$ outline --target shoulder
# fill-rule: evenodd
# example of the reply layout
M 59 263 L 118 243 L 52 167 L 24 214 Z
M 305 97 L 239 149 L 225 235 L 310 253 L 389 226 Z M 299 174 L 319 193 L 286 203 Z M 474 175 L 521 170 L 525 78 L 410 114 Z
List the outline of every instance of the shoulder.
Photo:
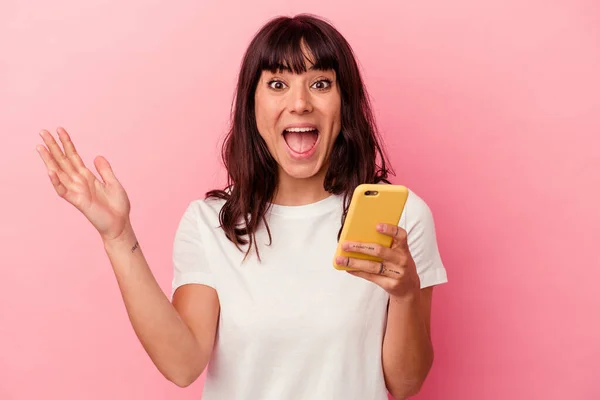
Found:
M 416 192 L 409 188 L 409 192 L 400 221 L 399 225 L 409 233 L 420 228 L 428 227 L 433 225 L 433 213 L 428 203 L 419 195 Z
M 431 223 L 433 222 L 432 212 L 426 201 L 413 190 L 407 186 L 408 192 L 408 196 L 398 225 L 410 233 L 416 226 Z M 388 185 L 388 183 L 382 181 L 377 183 L 383 185 Z
M 214 198 L 200 198 L 198 199 L 194 199 L 188 202 L 181 217 L 179 229 L 192 229 L 196 230 L 205 225 L 214 225 L 216 220 L 218 221 L 220 212 L 225 202 L 225 200 Z
M 197 215 L 207 214 L 218 214 L 221 210 L 224 204 L 225 204 L 225 200 L 220 199 L 216 198 L 198 198 L 190 201 L 187 205 L 185 212 Z
M 420 279 L 422 288 L 439 284 L 444 283 L 448 281 L 446 271 L 439 251 L 435 225 L 433 215 L 430 207 L 424 199 L 413 191 L 409 189 L 409 194 L 401 220 L 404 223 L 398 224 L 407 231 L 407 240 L 409 249 L 416 266 Z
M 415 216 L 419 216 L 423 217 L 431 214 L 431 209 L 428 204 L 424 199 L 424 198 L 419 195 L 411 189 L 409 189 L 409 193 L 406 204 L 407 209 L 411 211 L 411 215 Z

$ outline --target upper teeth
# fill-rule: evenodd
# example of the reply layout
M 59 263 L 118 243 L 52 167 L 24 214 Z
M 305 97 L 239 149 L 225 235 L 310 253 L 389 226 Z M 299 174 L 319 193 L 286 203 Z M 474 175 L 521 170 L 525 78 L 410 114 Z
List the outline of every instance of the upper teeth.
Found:
M 306 132 L 316 130 L 316 128 L 308 127 L 304 127 L 306 128 L 290 128 L 286 129 L 286 131 L 293 132 Z

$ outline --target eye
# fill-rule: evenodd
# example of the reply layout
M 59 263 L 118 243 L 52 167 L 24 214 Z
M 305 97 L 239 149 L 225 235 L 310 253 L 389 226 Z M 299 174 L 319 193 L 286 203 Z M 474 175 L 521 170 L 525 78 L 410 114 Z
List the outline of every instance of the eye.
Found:
M 267 84 L 271 89 L 278 90 L 282 90 L 285 86 L 285 85 L 282 81 L 276 80 L 272 80 L 267 83 Z
M 332 83 L 332 81 L 328 79 L 322 79 L 317 81 L 311 86 L 319 85 L 318 86 L 314 88 L 320 90 L 325 90 L 330 88 Z

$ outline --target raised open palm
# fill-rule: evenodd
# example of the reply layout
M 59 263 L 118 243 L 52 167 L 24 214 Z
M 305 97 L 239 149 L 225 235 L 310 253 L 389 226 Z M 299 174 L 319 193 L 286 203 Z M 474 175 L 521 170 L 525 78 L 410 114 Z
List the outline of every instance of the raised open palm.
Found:
M 44 129 L 40 133 L 47 148 L 39 144 L 36 148 L 47 168 L 52 183 L 58 195 L 76 207 L 92 224 L 99 232 L 103 240 L 111 240 L 119 237 L 129 222 L 130 202 L 124 189 L 115 176 L 109 163 L 104 157 L 100 156 L 94 159 L 94 164 L 103 181 L 98 180 L 95 176 L 84 164 L 68 134 L 63 128 L 58 128 L 57 133 L 63 147 L 63 151 L 50 133 Z

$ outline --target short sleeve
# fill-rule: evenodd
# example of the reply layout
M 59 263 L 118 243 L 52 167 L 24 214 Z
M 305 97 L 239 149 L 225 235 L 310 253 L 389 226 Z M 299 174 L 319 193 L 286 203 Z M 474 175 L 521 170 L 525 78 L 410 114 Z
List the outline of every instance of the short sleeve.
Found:
M 438 249 L 435 227 L 433 216 L 430 208 L 424 200 L 411 191 L 405 207 L 405 228 L 407 232 L 407 239 L 410 252 L 416 265 L 422 288 L 447 282 L 447 274 Z
M 214 279 L 212 274 L 209 268 L 210 266 L 206 256 L 201 238 L 201 232 L 199 228 L 199 206 L 195 200 L 189 204 L 182 217 L 176 231 L 173 246 L 173 276 L 171 297 L 179 286 L 192 283 L 203 284 L 215 288 Z

